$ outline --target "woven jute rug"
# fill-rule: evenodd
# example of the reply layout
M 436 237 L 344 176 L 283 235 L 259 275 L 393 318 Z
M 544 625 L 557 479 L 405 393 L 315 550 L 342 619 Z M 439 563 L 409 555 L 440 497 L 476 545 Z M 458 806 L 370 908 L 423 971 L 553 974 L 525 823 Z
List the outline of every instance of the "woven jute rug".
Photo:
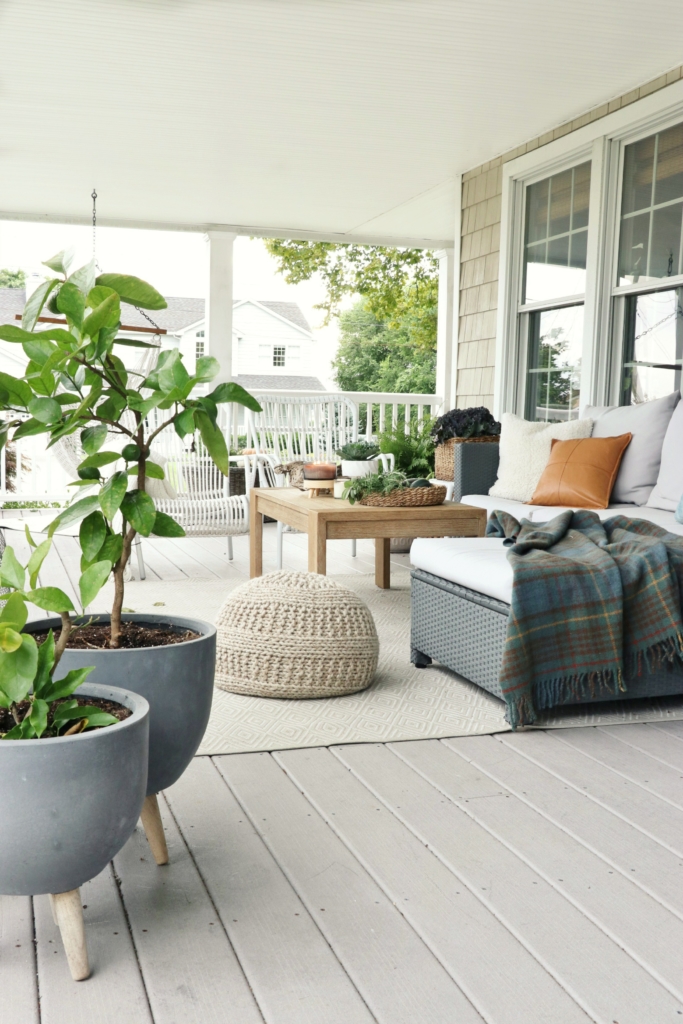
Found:
M 373 613 L 380 640 L 379 670 L 371 687 L 363 692 L 337 698 L 281 700 L 231 694 L 216 688 L 210 723 L 199 753 L 207 755 L 274 750 L 345 743 L 380 742 L 475 735 L 509 731 L 501 701 L 442 667 L 415 669 L 409 661 L 410 596 L 408 579 L 403 578 L 387 592 L 375 588 L 373 576 L 356 574 L 333 577 L 364 598 Z M 196 579 L 179 582 L 130 582 L 126 588 L 126 607 L 137 612 L 159 611 L 213 620 L 230 590 L 246 581 L 236 575 L 234 581 Z M 611 702 L 573 707 L 545 715 L 539 726 L 550 728 L 683 719 L 683 696 L 651 700 Z

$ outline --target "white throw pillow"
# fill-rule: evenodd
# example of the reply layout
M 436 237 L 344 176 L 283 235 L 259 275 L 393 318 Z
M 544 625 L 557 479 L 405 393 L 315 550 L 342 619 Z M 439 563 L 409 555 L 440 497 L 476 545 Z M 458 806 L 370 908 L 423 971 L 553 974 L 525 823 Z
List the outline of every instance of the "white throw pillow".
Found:
M 632 439 L 624 453 L 610 499 L 612 503 L 645 505 L 649 498 L 658 478 L 664 439 L 673 413 L 681 398 L 678 391 L 662 398 L 637 405 L 617 407 L 586 407 L 583 415 L 595 420 L 592 436 L 601 438 L 631 433 Z
M 647 502 L 648 507 L 663 509 L 669 511 L 675 511 L 683 493 L 683 402 L 679 402 L 671 418 L 664 439 L 661 458 L 661 464 L 656 484 Z
M 488 493 L 493 496 L 529 503 L 549 459 L 552 439 L 566 440 L 590 437 L 593 425 L 592 418 L 558 423 L 529 422 L 511 413 L 504 413 L 501 418 L 500 459 L 497 480 Z
M 147 477 L 145 481 L 145 492 L 152 498 L 156 500 L 175 500 L 178 496 L 176 489 L 170 481 L 167 476 L 163 479 Z M 166 473 L 166 467 L 168 460 L 165 456 L 152 452 L 150 459 L 154 462 Z

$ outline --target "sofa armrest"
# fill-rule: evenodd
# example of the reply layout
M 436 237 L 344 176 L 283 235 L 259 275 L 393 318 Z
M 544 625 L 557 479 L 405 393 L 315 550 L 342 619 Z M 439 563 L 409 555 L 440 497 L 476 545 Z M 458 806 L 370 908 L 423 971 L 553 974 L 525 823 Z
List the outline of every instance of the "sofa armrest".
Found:
M 453 501 L 459 502 L 465 494 L 488 494 L 491 487 L 497 479 L 499 460 L 499 443 L 469 443 L 465 442 L 454 446 L 454 480 Z

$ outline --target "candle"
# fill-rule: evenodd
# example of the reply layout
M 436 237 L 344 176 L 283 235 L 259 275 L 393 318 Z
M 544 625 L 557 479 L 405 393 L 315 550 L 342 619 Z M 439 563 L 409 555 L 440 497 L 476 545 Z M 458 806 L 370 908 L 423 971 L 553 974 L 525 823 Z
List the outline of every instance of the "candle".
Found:
M 304 464 L 304 478 L 307 480 L 335 480 L 337 473 L 337 467 L 335 463 L 321 462 L 313 462 Z

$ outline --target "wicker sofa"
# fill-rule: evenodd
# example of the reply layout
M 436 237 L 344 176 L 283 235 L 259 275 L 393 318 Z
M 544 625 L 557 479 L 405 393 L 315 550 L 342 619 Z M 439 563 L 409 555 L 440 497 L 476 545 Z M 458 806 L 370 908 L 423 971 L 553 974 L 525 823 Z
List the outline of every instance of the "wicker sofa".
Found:
M 513 583 L 512 569 L 501 540 L 493 538 L 424 538 L 414 541 L 411 550 L 411 661 L 420 668 L 438 662 L 502 699 L 499 682 Z M 525 518 L 537 522 L 546 522 L 564 509 L 537 506 L 488 495 L 497 475 L 496 458 L 492 456 L 493 445 L 471 446 L 469 451 L 459 453 L 456 462 L 454 499 L 491 511 L 498 509 L 508 511 L 518 519 Z M 627 691 L 621 698 L 655 697 L 683 693 L 683 670 L 675 667 L 627 680 Z M 683 537 L 683 525 L 676 521 L 674 511 L 631 504 L 615 504 L 597 514 L 603 519 L 617 513 L 648 520 Z M 463 485 L 474 479 L 478 485 L 478 493 L 468 492 Z M 478 459 L 477 449 L 486 449 L 483 459 Z

